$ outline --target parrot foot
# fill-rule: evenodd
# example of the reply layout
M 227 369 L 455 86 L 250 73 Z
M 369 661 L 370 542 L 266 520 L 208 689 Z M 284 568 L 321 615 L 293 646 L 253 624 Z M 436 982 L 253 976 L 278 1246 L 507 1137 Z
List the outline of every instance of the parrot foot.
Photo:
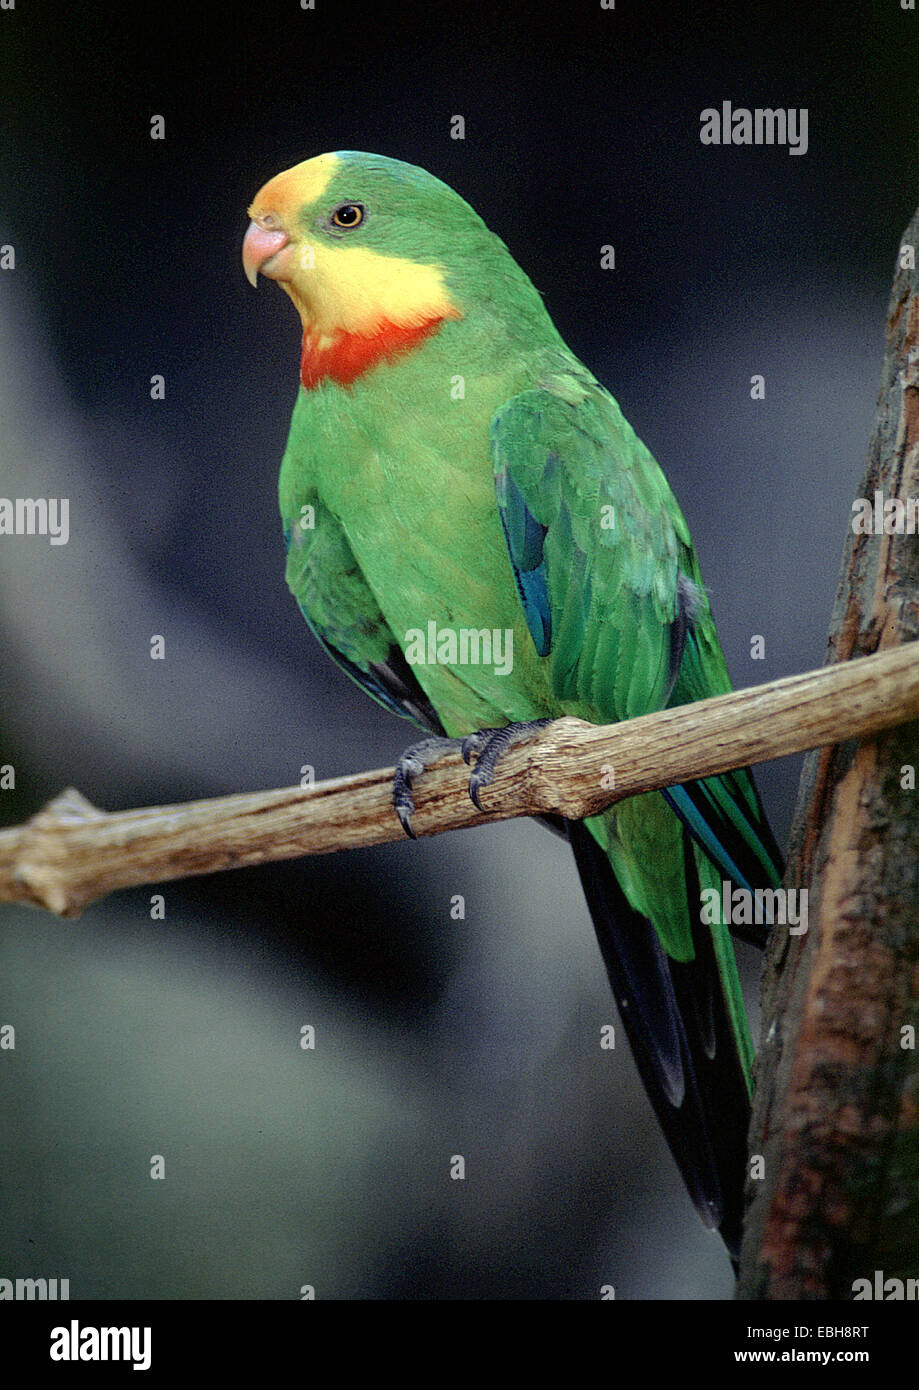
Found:
M 481 730 L 466 737 L 461 743 L 461 753 L 468 765 L 472 757 L 476 756 L 476 764 L 469 781 L 469 795 L 480 812 L 485 810 L 480 801 L 480 792 L 492 782 L 498 763 L 503 755 L 516 744 L 527 741 L 536 732 L 552 722 L 551 718 L 543 718 L 532 721 L 512 723 L 500 728 Z
M 404 751 L 396 764 L 393 782 L 393 805 L 405 832 L 411 838 L 416 838 L 411 822 L 415 809 L 412 793 L 412 783 L 426 768 L 451 752 L 462 751 L 464 740 L 435 736 L 412 745 Z
M 468 765 L 475 756 L 476 763 L 469 780 L 469 796 L 479 811 L 485 812 L 480 800 L 480 792 L 492 782 L 499 760 L 510 748 L 531 738 L 535 732 L 553 722 L 549 717 L 532 721 L 514 723 L 498 728 L 483 729 L 461 739 L 436 736 L 420 741 L 405 750 L 396 764 L 393 782 L 393 805 L 405 832 L 411 838 L 416 838 L 412 825 L 415 806 L 412 791 L 413 782 L 428 767 L 450 753 L 459 751 Z

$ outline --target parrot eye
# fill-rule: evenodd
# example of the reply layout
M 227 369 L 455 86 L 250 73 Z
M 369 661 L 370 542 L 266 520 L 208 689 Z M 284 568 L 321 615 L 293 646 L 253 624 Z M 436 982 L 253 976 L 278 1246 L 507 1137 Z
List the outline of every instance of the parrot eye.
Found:
M 335 226 L 348 229 L 358 226 L 364 221 L 365 211 L 363 205 L 356 203 L 344 203 L 335 209 L 331 215 L 331 221 Z

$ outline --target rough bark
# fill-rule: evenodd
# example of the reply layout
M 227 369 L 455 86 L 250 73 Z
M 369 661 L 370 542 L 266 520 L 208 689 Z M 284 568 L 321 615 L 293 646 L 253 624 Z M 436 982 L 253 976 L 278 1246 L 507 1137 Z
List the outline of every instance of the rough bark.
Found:
M 738 1289 L 740 1298 L 852 1299 L 854 1280 L 919 1276 L 919 1050 L 908 1028 L 919 1031 L 919 794 L 905 769 L 919 765 L 919 724 L 909 723 L 867 739 L 848 740 L 809 756 L 802 774 L 785 884 L 808 888 L 809 930 L 802 938 L 774 931 L 765 966 L 762 1049 L 759 1056 L 750 1154 L 764 1157 L 764 1177 L 748 1181 L 750 1202 Z M 862 535 L 849 531 L 830 629 L 827 661 L 832 665 L 919 639 L 919 535 Z M 899 255 L 889 310 L 885 358 L 862 498 L 919 498 L 919 276 Z M 919 253 L 919 212 L 902 238 Z

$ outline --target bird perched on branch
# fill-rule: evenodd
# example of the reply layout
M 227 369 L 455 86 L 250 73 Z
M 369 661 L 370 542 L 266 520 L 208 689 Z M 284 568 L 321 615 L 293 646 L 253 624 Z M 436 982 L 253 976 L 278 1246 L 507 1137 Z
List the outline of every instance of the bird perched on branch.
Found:
M 402 755 L 394 783 L 394 808 L 411 834 L 412 783 L 457 740 L 473 767 L 469 791 L 478 804 L 504 749 L 531 733 L 535 724 L 567 714 L 600 724 L 621 720 L 728 691 L 729 679 L 688 528 L 664 476 L 609 394 L 566 347 L 534 287 L 501 241 L 458 194 L 423 169 L 379 155 L 343 150 L 310 159 L 273 177 L 254 198 L 242 250 L 246 273 L 279 281 L 299 312 L 303 328 L 300 384 L 278 487 L 287 543 L 287 581 L 318 641 L 371 696 L 429 733 Z M 779 884 L 780 860 L 749 772 L 740 771 L 630 798 L 581 823 L 566 823 L 610 980 L 643 1082 L 695 1205 L 736 1257 L 740 1236 L 752 1050 L 728 926 L 701 920 L 700 893 L 727 881 L 750 890 Z

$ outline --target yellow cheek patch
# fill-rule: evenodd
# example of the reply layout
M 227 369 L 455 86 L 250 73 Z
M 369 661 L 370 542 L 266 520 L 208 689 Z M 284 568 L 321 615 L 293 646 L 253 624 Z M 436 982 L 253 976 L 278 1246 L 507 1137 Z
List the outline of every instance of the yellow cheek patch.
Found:
M 254 217 L 260 213 L 271 212 L 277 214 L 288 227 L 292 228 L 301 209 L 321 198 L 329 184 L 340 162 L 335 153 L 327 153 L 302 162 L 280 173 L 267 182 L 256 196 L 249 210 L 250 217 Z
M 442 267 L 388 255 L 360 245 L 331 245 L 302 233 L 302 218 L 319 206 L 341 162 L 336 154 L 327 152 L 281 172 L 264 185 L 248 210 L 251 218 L 273 213 L 293 239 L 292 270 L 277 278 L 294 301 L 306 329 L 324 336 L 341 332 L 371 335 L 380 323 L 410 328 L 435 319 L 462 316 L 445 288 Z
M 286 286 L 296 303 L 305 325 L 329 335 L 338 332 L 371 334 L 382 321 L 396 326 L 415 326 L 433 319 L 462 317 L 444 285 L 443 267 L 383 254 L 370 248 L 359 246 L 332 247 L 312 241 L 301 245 L 298 268 Z

